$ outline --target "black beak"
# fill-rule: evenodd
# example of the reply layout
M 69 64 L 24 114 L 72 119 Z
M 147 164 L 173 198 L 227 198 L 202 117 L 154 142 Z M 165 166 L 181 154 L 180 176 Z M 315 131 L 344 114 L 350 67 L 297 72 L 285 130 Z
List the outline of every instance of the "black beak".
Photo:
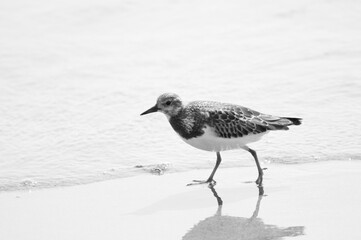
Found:
M 156 105 L 146 111 L 140 114 L 141 115 L 149 114 L 150 113 L 156 112 L 160 109 L 156 106 L 158 105 Z

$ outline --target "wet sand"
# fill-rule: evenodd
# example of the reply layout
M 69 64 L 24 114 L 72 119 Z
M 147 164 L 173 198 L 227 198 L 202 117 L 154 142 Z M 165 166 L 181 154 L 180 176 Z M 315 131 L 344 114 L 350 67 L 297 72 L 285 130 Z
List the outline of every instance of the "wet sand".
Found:
M 254 183 L 247 182 L 256 178 L 256 167 L 225 169 L 220 168 L 216 175 L 217 185 L 212 189 L 205 186 L 185 186 L 193 179 L 206 178 L 211 170 L 196 170 L 188 172 L 167 174 L 160 176 L 142 176 L 71 187 L 15 192 L 4 192 L 0 194 L 0 239 L 7 239 L 168 239 L 282 239 L 355 239 L 361 239 L 361 232 L 359 228 L 361 189 L 358 185 L 361 179 L 361 162 L 356 161 L 340 162 L 330 162 L 290 165 L 265 164 L 264 195 L 259 197 L 259 190 Z

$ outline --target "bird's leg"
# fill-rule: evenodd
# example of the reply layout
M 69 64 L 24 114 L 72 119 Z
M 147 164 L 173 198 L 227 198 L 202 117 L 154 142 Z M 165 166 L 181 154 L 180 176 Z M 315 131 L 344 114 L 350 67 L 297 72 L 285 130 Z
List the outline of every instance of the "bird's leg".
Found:
M 245 149 L 250 152 L 254 158 L 257 166 L 258 172 L 258 177 L 256 181 L 256 184 L 260 186 L 262 186 L 263 176 L 263 171 L 261 167 L 257 156 L 256 151 L 255 151 L 252 149 L 248 147 Z
M 217 169 L 220 164 L 222 159 L 221 160 L 221 156 L 219 152 L 217 152 L 217 157 L 216 164 L 211 174 L 208 179 L 204 181 L 205 180 L 193 180 L 193 183 L 187 184 L 187 186 L 199 184 L 205 184 L 207 183 L 213 186 L 217 183 L 216 182 L 213 178 Z

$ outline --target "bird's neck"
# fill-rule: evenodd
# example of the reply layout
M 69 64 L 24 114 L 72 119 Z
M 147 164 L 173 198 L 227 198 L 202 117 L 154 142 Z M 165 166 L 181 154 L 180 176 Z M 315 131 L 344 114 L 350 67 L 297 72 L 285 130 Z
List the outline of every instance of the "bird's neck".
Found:
M 197 122 L 193 114 L 188 114 L 183 110 L 176 115 L 169 118 L 169 121 L 174 130 L 183 138 L 188 139 L 200 136 L 205 132 L 201 129 L 203 129 L 203 125 Z

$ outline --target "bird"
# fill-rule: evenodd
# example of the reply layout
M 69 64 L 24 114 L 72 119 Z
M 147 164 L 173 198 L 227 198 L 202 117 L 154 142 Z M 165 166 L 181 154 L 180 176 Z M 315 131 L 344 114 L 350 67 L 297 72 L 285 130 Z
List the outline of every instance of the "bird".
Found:
M 263 182 L 263 172 L 256 151 L 247 146 L 248 144 L 260 140 L 262 136 L 271 131 L 278 130 L 288 130 L 289 126 L 301 124 L 302 118 L 290 117 L 282 117 L 261 113 L 246 107 L 234 104 L 211 101 L 193 101 L 186 103 L 175 93 L 163 93 L 158 98 L 155 105 L 139 115 L 144 115 L 156 112 L 161 112 L 166 116 L 171 126 L 184 142 L 198 149 L 214 152 L 216 153 L 216 163 L 208 179 L 204 180 L 195 180 L 187 185 L 202 184 L 216 185 L 214 176 L 222 160 L 220 152 L 229 150 L 240 149 L 248 151 L 254 157 L 258 172 L 258 177 L 255 182 L 258 186 L 262 186 Z

